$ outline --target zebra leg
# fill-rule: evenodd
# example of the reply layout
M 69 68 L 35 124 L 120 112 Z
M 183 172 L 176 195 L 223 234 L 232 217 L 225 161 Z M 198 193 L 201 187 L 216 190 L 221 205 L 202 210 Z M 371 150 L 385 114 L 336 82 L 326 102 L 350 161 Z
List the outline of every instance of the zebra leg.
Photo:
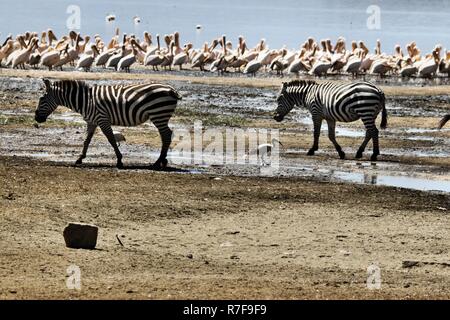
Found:
M 338 152 L 340 159 L 345 159 L 345 154 L 342 150 L 341 146 L 337 143 L 335 135 L 335 126 L 336 122 L 333 120 L 327 120 L 328 128 L 328 137 L 335 147 L 337 152 Z
M 373 153 L 371 157 L 371 161 L 376 161 L 377 157 L 380 153 L 379 148 L 379 141 L 378 136 L 379 132 L 375 124 L 375 120 L 376 114 L 375 117 L 370 117 L 370 119 L 362 119 L 366 128 L 368 134 L 372 140 L 373 144 Z
M 122 159 L 122 155 L 119 149 L 110 124 L 108 123 L 101 123 L 99 125 L 102 131 L 107 138 L 114 150 L 117 158 L 117 168 L 122 169 L 123 167 Z
M 364 151 L 368 143 L 371 139 L 372 138 L 367 129 L 366 132 L 365 138 L 363 142 L 357 152 L 355 156 L 356 159 L 358 159 L 362 158 L 363 154 Z
M 317 117 L 313 117 L 314 129 L 314 140 L 312 148 L 310 148 L 307 154 L 309 156 L 314 155 L 315 151 L 317 151 L 318 150 L 320 133 L 321 129 L 322 122 L 322 118 Z
M 168 120 L 162 123 L 155 123 L 159 131 L 162 143 L 162 146 L 160 155 L 158 159 L 152 166 L 158 169 L 162 168 L 163 169 L 167 167 L 167 162 L 168 164 L 167 158 L 166 160 L 168 150 L 170 146 L 172 139 L 172 131 L 169 127 L 168 124 Z
M 97 127 L 97 125 L 90 123 L 88 123 L 87 126 L 87 134 L 86 139 L 85 139 L 83 148 L 82 153 L 77 160 L 75 164 L 78 165 L 82 164 L 82 161 L 85 157 L 86 159 L 86 154 L 92 138 L 94 134 Z

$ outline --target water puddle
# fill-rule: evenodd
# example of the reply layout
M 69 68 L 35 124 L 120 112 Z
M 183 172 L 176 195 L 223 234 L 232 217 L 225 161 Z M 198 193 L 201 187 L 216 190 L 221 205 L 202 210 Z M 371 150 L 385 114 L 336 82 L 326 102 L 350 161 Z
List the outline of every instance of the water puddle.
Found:
M 450 181 L 435 180 L 420 178 L 400 176 L 386 175 L 369 173 L 347 172 L 335 172 L 331 177 L 344 181 L 366 184 L 390 186 L 425 191 L 437 191 L 450 192 Z

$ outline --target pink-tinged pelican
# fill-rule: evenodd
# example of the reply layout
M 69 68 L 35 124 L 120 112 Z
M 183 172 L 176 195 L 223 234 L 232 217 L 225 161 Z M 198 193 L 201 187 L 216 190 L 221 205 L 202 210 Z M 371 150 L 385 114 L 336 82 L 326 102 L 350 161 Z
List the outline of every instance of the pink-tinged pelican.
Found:
M 86 54 L 86 53 L 81 56 L 77 64 L 76 69 L 82 69 L 85 71 L 90 71 L 90 69 L 96 58 L 96 57 L 99 53 L 97 48 L 96 45 L 92 44 L 91 47 L 92 53 L 90 54 Z

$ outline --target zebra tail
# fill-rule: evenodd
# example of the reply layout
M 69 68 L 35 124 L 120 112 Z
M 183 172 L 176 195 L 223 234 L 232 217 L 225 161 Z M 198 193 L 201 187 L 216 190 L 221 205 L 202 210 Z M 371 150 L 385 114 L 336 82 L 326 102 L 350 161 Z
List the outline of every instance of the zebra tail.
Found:
M 444 116 L 440 121 L 438 125 L 438 129 L 441 129 L 450 119 L 450 114 L 448 114 Z
M 387 126 L 387 111 L 385 105 L 385 96 L 383 92 L 381 92 L 381 96 L 382 112 L 382 118 L 381 123 L 380 125 L 381 129 L 385 129 Z

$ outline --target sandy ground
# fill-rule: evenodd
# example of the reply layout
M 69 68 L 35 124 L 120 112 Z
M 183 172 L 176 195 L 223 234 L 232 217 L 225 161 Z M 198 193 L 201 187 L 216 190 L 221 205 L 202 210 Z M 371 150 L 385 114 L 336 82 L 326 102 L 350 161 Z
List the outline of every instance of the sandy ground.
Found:
M 220 130 L 231 125 L 246 128 L 278 128 L 284 147 L 280 164 L 296 167 L 269 177 L 261 176 L 255 168 L 218 166 L 203 167 L 181 165 L 171 172 L 156 172 L 144 167 L 157 155 L 160 139 L 152 126 L 122 129 L 128 141 L 121 146 L 127 170 L 115 170 L 113 154 L 101 133 L 96 133 L 86 164 L 80 168 L 72 165 L 81 148 L 84 134 L 83 123 L 73 114 L 62 108 L 44 125 L 34 128 L 32 117 L 38 96 L 41 76 L 65 77 L 64 73 L 57 72 L 1 70 L 0 80 L 0 299 L 54 298 L 171 299 L 189 298 L 310 299 L 450 298 L 449 224 L 450 192 L 425 192 L 384 186 L 344 183 L 327 178 L 334 170 L 375 174 L 396 174 L 420 177 L 439 182 L 450 181 L 449 140 L 450 130 L 435 130 L 439 118 L 450 109 L 447 86 L 385 86 L 388 93 L 389 128 L 381 134 L 381 162 L 356 161 L 352 158 L 361 140 L 361 123 L 342 126 L 346 131 L 337 137 L 350 159 L 341 161 L 323 132 L 320 151 L 315 158 L 304 155 L 311 142 L 311 127 L 303 113 L 290 117 L 280 125 L 270 119 L 279 79 L 265 78 L 202 78 L 192 75 L 142 74 L 116 75 L 116 81 L 154 80 L 167 81 L 177 87 L 184 97 L 172 122 L 174 128 L 189 126 L 196 119 Z M 93 223 L 100 227 L 97 250 L 76 250 L 65 247 L 61 231 L 71 221 Z M 66 287 L 67 269 L 72 264 L 81 268 L 82 291 L 70 290 Z M 381 289 L 367 289 L 367 267 L 377 265 L 381 271 Z M 70 77 L 101 79 L 101 73 L 72 73 Z
M 1 298 L 203 298 L 253 298 L 294 299 L 319 298 L 450 298 L 449 232 L 448 228 L 450 204 L 448 196 L 391 188 L 329 183 L 289 178 L 251 178 L 185 174 L 145 171 L 118 171 L 114 169 L 81 169 L 21 158 L 2 157 L 0 161 L 1 203 Z M 101 227 L 97 249 L 91 251 L 65 248 L 61 231 L 69 220 L 93 223 Z M 66 289 L 66 268 L 73 263 L 81 268 L 82 288 L 80 292 Z M 381 268 L 381 290 L 370 290 L 366 288 L 367 268 L 373 263 Z M 123 247 L 115 238 L 122 235 Z

